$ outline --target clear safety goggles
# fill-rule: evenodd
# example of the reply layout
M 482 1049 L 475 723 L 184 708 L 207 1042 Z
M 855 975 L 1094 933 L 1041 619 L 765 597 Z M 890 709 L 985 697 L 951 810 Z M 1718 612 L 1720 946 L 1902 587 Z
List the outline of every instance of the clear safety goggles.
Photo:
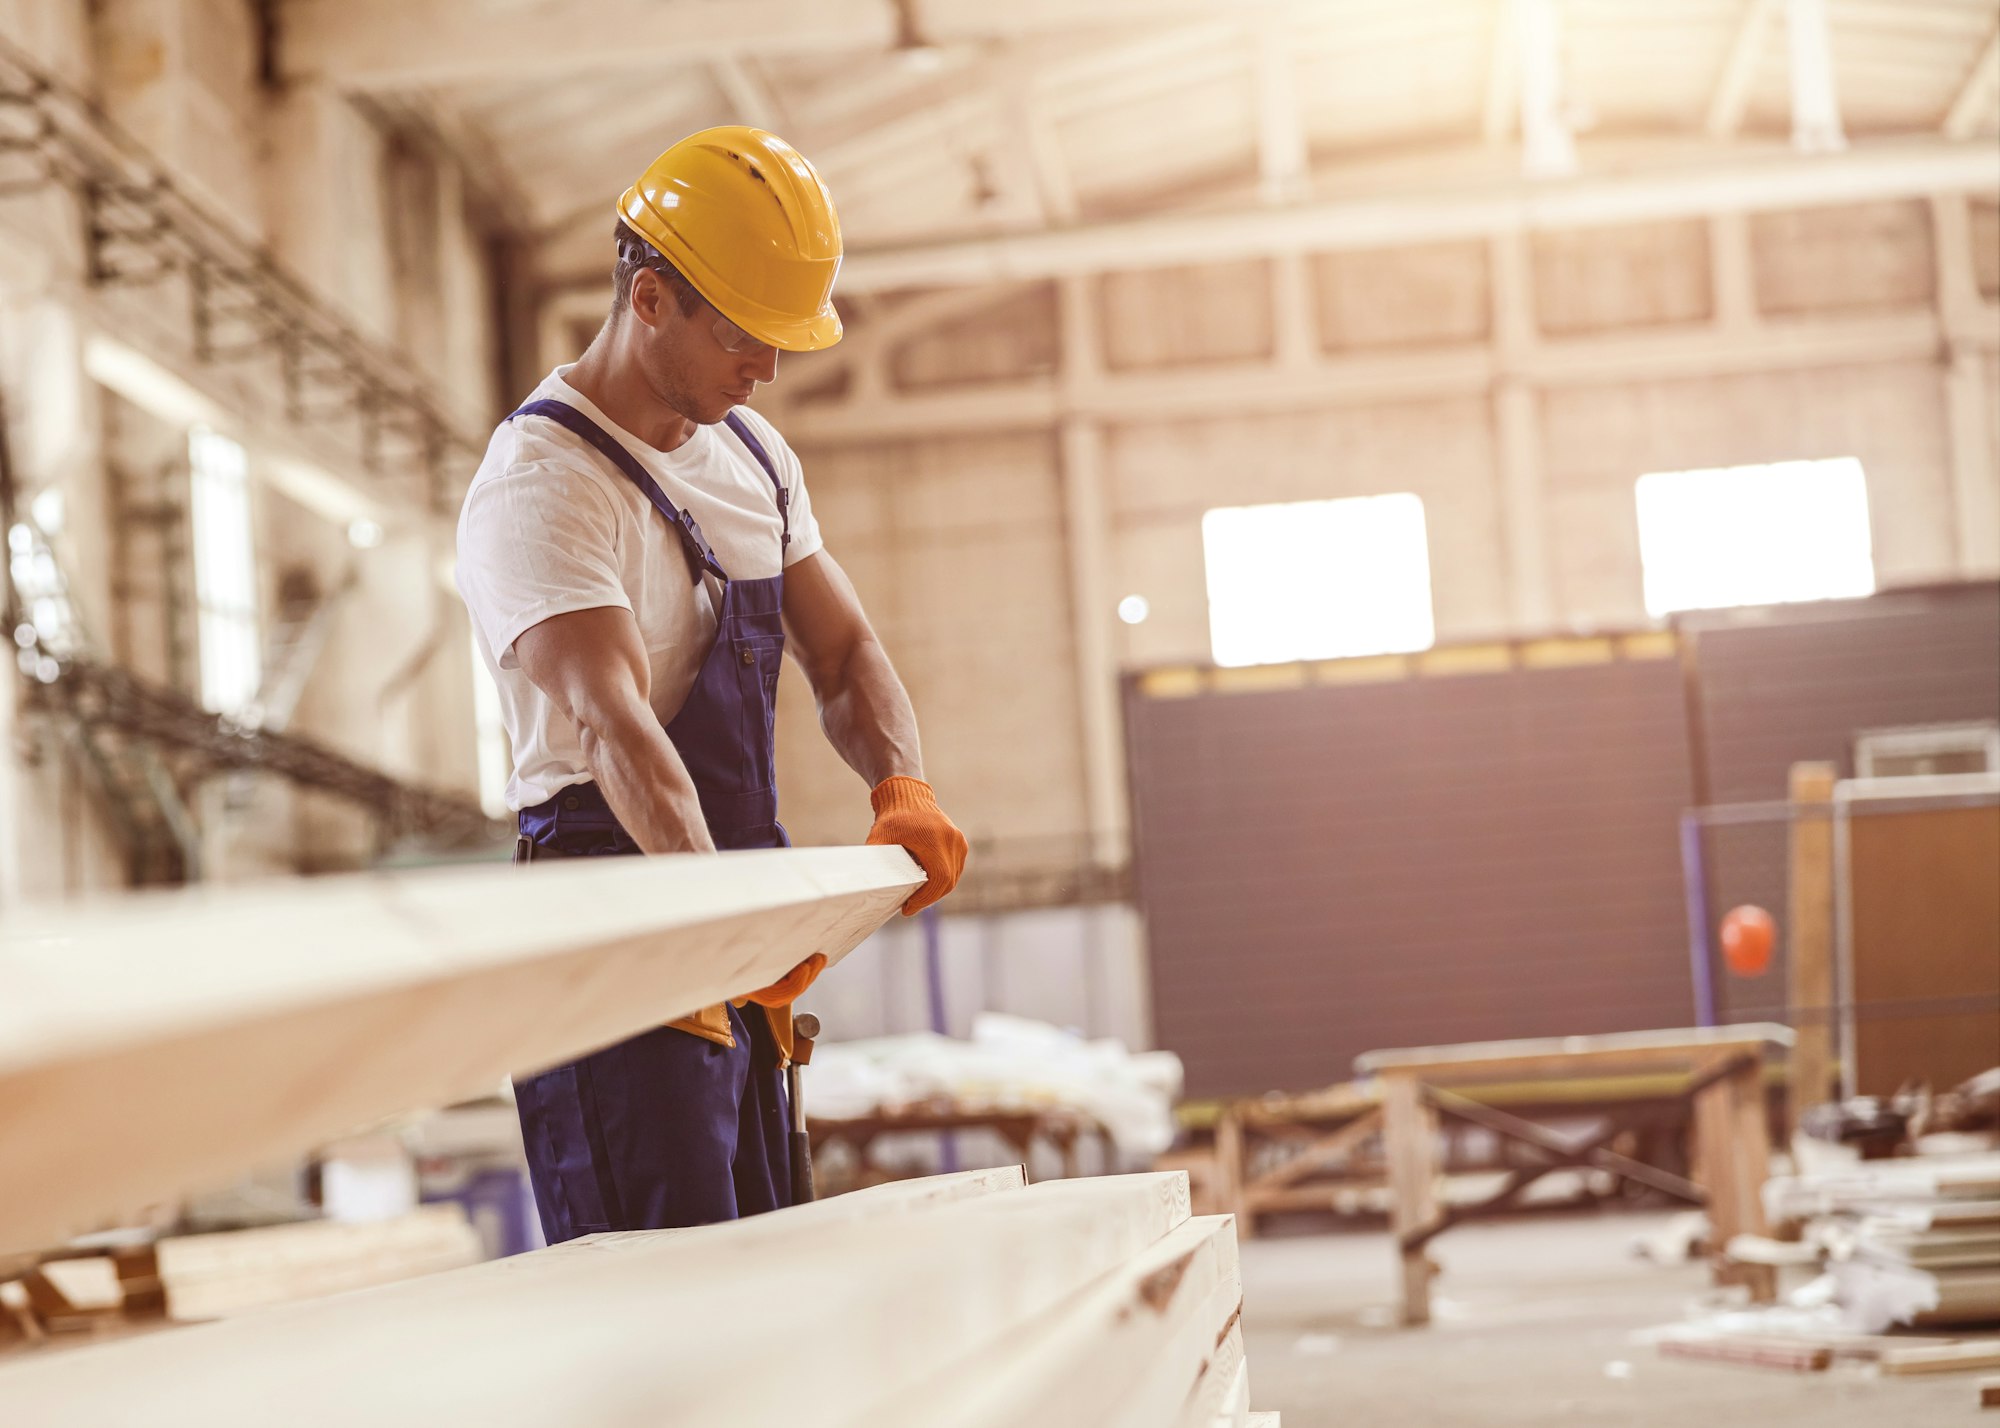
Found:
M 716 339 L 725 351 L 734 354 L 761 352 L 770 346 L 756 338 L 731 320 L 718 312 L 712 330 Z

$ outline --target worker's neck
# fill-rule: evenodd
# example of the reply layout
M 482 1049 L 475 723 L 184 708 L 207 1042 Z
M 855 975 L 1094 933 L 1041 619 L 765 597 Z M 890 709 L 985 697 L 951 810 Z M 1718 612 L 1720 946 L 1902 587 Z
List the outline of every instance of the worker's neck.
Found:
M 593 403 L 611 421 L 652 448 L 664 452 L 678 448 L 694 434 L 696 423 L 677 410 L 649 379 L 637 352 L 630 351 L 620 324 L 611 324 L 599 332 L 566 376 L 569 385 Z

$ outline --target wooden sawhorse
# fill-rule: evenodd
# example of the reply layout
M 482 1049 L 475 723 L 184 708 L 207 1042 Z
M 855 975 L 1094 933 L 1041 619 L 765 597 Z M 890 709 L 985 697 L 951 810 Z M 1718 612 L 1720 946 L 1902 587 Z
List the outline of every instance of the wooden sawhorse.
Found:
M 1427 1253 L 1428 1242 L 1453 1225 L 1509 1204 L 1537 1179 L 1558 1168 L 1599 1168 L 1708 1209 L 1717 1283 L 1744 1283 L 1760 1303 L 1775 1298 L 1775 1271 L 1769 1266 L 1730 1263 L 1722 1251 L 1735 1234 L 1765 1232 L 1760 1192 L 1768 1171 L 1769 1135 L 1764 1102 L 1763 1060 L 1768 1048 L 1792 1046 L 1792 1032 L 1780 1025 L 1759 1024 L 1373 1051 L 1356 1058 L 1356 1072 L 1379 1079 L 1394 1233 L 1401 1267 L 1401 1322 L 1417 1326 L 1429 1322 L 1429 1285 L 1438 1268 Z M 1459 1093 L 1451 1088 L 1525 1078 L 1561 1079 L 1675 1071 L 1689 1078 L 1679 1093 L 1693 1101 L 1695 1179 L 1691 1181 L 1607 1148 L 1626 1127 L 1614 1111 L 1606 1128 L 1578 1142 Z M 1476 1205 L 1439 1208 L 1436 1195 L 1439 1115 L 1465 1118 L 1540 1154 L 1544 1163 L 1516 1170 L 1491 1197 Z

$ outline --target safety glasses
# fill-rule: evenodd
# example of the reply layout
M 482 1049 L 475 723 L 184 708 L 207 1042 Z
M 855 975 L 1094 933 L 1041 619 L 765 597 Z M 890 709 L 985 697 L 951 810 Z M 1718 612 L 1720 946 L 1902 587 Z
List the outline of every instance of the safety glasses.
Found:
M 718 312 L 712 330 L 716 339 L 725 351 L 734 354 L 757 352 L 767 349 L 769 345 L 756 338 L 731 320 Z

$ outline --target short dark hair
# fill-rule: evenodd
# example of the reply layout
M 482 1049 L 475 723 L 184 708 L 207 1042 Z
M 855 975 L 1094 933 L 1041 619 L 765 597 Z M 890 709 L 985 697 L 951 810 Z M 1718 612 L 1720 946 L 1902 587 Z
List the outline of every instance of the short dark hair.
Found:
M 636 274 L 642 269 L 651 270 L 659 276 L 673 295 L 683 316 L 693 316 L 706 301 L 689 280 L 622 219 L 617 222 L 614 232 L 617 249 L 617 258 L 613 273 L 614 293 L 611 314 L 614 319 L 628 307 Z

